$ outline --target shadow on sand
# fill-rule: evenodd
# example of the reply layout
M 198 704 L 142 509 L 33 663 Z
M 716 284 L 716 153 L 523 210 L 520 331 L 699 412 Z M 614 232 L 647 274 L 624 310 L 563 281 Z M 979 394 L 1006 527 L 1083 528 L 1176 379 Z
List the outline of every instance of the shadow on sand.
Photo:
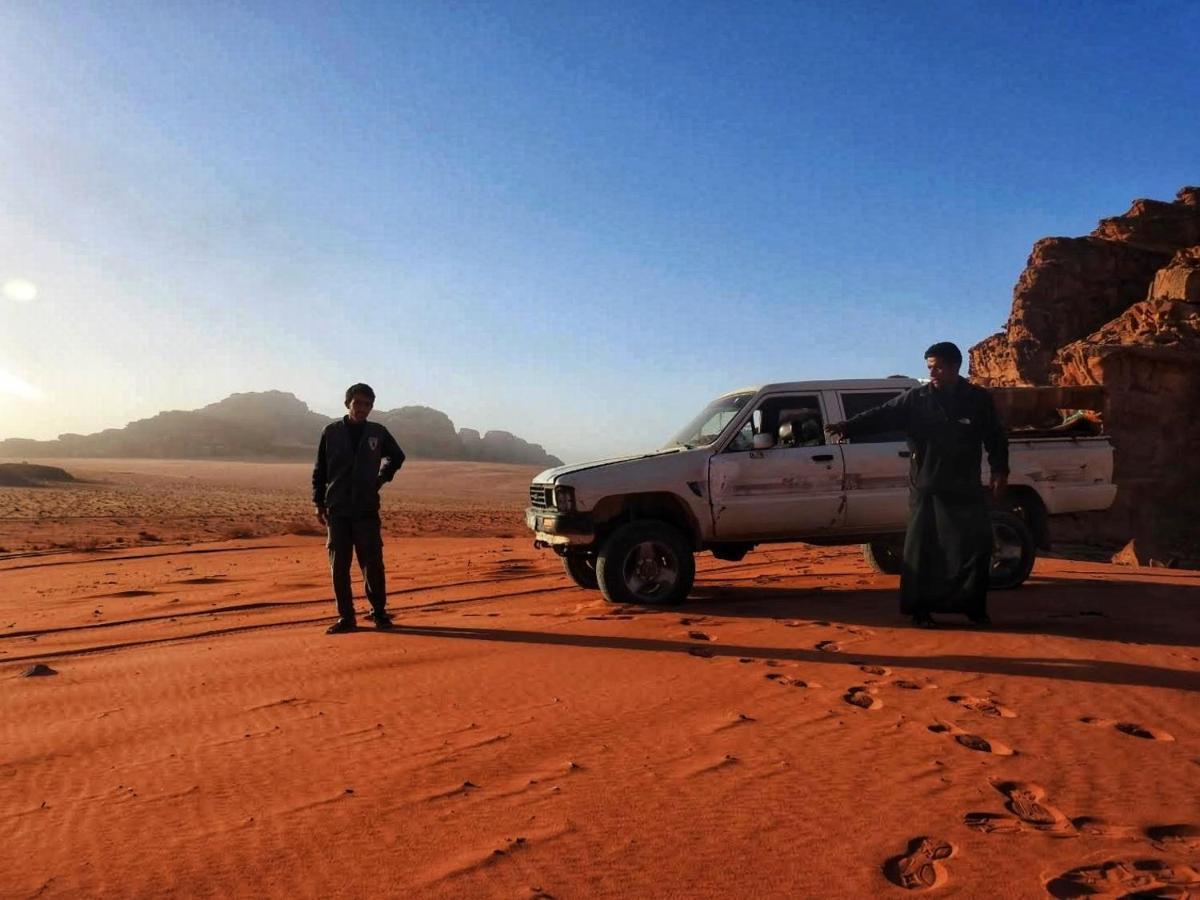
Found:
M 1037 578 L 1018 591 L 994 592 L 988 600 L 995 624 L 988 630 L 966 629 L 964 617 L 949 615 L 938 617 L 947 633 L 960 627 L 976 641 L 993 632 L 1051 636 L 1132 644 L 1194 647 L 1200 644 L 1200 593 L 1191 585 L 1134 582 L 1091 582 L 1075 579 Z M 924 655 L 895 652 L 861 652 L 850 647 L 839 653 L 792 647 L 713 643 L 703 645 L 703 656 L 787 660 L 820 664 L 864 664 L 992 674 L 1041 677 L 1096 683 L 1126 684 L 1200 692 L 1200 668 L 1192 670 L 1110 660 L 1036 656 L 1012 657 L 944 653 Z M 908 620 L 898 614 L 896 592 L 892 589 L 788 588 L 764 585 L 730 587 L 706 584 L 696 586 L 687 604 L 667 610 L 655 607 L 654 614 L 819 621 L 884 628 L 903 627 Z M 397 624 L 391 636 L 418 636 L 655 652 L 698 653 L 695 641 L 491 628 Z M 1200 651 L 1190 659 L 1200 663 Z

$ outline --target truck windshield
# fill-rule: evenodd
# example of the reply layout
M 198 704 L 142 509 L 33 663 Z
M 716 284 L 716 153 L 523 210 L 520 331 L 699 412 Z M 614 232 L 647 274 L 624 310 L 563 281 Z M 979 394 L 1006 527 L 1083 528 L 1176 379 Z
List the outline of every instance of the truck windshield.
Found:
M 692 448 L 712 444 L 728 424 L 754 395 L 753 391 L 719 398 L 708 405 L 664 446 Z

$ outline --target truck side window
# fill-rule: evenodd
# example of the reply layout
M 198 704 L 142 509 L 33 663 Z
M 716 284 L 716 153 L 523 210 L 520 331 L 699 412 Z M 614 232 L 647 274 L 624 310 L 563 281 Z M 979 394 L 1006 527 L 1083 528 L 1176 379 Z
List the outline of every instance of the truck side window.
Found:
M 770 433 L 775 439 L 775 446 L 781 448 L 811 447 L 825 445 L 824 420 L 819 399 L 816 395 L 790 395 L 768 398 L 756 409 L 753 418 L 746 423 L 728 446 L 726 452 L 742 452 L 752 448 L 754 433 Z M 759 423 L 756 430 L 755 419 Z
M 726 449 L 726 452 L 744 452 L 752 449 L 754 431 L 752 421 L 747 421 L 735 436 Z
M 892 391 L 854 392 L 841 393 L 840 397 L 846 419 L 885 403 L 903 393 L 897 389 Z M 860 436 L 854 439 L 852 443 L 872 443 L 905 441 L 905 435 L 904 431 L 889 431 Z

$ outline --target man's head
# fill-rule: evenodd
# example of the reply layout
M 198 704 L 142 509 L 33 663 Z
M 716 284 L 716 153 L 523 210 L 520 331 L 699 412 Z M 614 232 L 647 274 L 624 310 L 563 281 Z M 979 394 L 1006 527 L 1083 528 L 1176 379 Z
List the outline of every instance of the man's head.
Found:
M 958 347 L 951 342 L 939 342 L 928 348 L 925 353 L 925 358 L 930 379 L 932 386 L 936 389 L 953 386 L 959 377 L 959 372 L 962 362 L 962 354 Z
M 356 424 L 366 421 L 374 405 L 375 393 L 370 386 L 364 383 L 356 383 L 347 389 L 345 395 L 345 403 L 350 421 Z

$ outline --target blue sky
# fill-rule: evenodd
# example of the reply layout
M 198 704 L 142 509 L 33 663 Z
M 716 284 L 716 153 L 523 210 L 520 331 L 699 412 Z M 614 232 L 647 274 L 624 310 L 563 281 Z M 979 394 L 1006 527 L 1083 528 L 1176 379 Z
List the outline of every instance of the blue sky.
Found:
M 0 7 L 0 284 L 0 437 L 92 432 L 171 408 L 194 408 L 236 391 L 282 389 L 333 415 L 347 383 L 372 382 L 383 408 L 423 403 L 446 411 L 460 427 L 508 429 L 570 460 L 658 446 L 713 395 L 756 381 L 918 374 L 924 347 L 941 338 L 968 346 L 1001 328 L 1032 242 L 1045 235 L 1082 235 L 1141 195 L 1170 200 L 1181 185 L 1200 182 L 1200 83 L 1189 48 L 1200 6 L 1168 3 L 510 3 L 59 3 L 16 0 Z

